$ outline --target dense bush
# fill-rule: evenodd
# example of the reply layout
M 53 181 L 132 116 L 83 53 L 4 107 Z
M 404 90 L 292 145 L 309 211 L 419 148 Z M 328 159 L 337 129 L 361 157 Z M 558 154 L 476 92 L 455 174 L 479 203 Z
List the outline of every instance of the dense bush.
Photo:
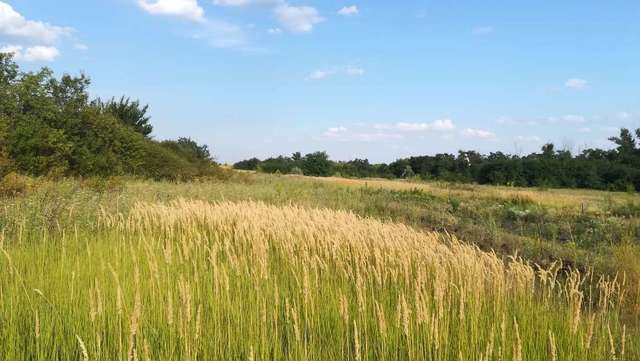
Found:
M 44 68 L 36 72 L 22 72 L 9 55 L 0 53 L 0 177 L 12 171 L 35 176 L 73 176 L 100 177 L 130 175 L 160 179 L 190 179 L 211 174 L 215 166 L 207 146 L 199 145 L 189 138 L 159 142 L 149 138 L 152 128 L 147 112 L 148 107 L 124 97 L 118 101 L 112 100 L 105 103 L 99 100 L 90 101 L 88 93 L 89 79 L 83 75 L 76 77 L 65 75 L 58 80 L 49 69 Z

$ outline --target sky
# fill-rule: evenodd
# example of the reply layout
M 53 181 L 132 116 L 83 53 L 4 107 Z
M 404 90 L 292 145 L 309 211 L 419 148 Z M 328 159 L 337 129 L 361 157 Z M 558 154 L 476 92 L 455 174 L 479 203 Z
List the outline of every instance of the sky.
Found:
M 640 0 L 521 0 L 447 1 L 327 0 L 0 0 L 0 51 L 11 52 L 25 70 L 51 67 L 56 73 L 87 74 L 92 78 L 91 95 L 104 98 L 125 95 L 149 104 L 156 139 L 188 136 L 209 146 L 218 161 L 230 163 L 255 156 L 260 158 L 296 152 L 327 151 L 334 160 L 366 158 L 374 162 L 388 162 L 405 156 L 471 150 L 524 154 L 538 150 L 546 141 L 575 152 L 591 147 L 611 147 L 607 139 L 621 127 L 640 128 Z

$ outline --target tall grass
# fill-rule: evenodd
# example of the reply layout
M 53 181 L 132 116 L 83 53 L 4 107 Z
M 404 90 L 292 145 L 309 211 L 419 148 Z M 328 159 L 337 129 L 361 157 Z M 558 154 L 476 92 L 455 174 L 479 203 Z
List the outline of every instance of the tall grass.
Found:
M 275 206 L 253 201 L 211 202 L 180 199 L 166 202 L 137 202 L 124 212 L 103 209 L 92 228 L 64 227 L 48 240 L 5 244 L 0 257 L 0 360 L 421 360 L 632 360 L 640 358 L 640 342 L 618 316 L 625 299 L 624 279 L 595 279 L 592 275 L 575 272 L 560 274 L 558 264 L 546 269 L 533 267 L 515 258 L 505 260 L 462 243 L 447 234 L 421 232 L 401 224 L 365 218 L 343 211 L 304 208 L 293 205 Z

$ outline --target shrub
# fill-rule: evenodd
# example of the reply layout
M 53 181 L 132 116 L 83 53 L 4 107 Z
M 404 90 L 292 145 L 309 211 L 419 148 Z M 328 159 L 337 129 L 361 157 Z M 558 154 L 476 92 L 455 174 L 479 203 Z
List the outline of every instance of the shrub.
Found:
M 14 197 L 26 193 L 28 186 L 29 180 L 27 177 L 19 175 L 14 172 L 11 172 L 3 177 L 0 183 L 0 196 L 5 197 Z

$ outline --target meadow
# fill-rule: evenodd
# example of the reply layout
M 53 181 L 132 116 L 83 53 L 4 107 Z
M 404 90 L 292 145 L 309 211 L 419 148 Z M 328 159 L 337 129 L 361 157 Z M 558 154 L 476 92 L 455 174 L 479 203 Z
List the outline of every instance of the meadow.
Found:
M 3 195 L 0 216 L 0 360 L 515 360 L 640 360 L 638 242 L 639 197 L 635 194 L 371 180 L 295 177 L 237 173 L 227 179 L 185 183 L 157 182 L 130 179 L 32 180 L 23 194 Z

